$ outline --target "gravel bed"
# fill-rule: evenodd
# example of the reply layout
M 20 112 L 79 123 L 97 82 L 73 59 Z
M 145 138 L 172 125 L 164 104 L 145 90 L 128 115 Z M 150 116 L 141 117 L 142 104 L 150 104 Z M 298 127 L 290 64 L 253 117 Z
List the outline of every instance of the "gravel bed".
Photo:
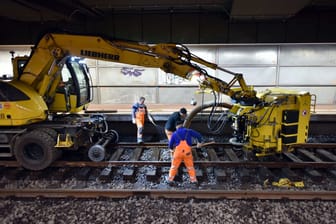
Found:
M 88 179 L 84 180 L 75 176 L 79 169 L 69 169 L 70 173 L 60 177 L 58 174 L 57 169 L 47 175 L 36 179 L 29 175 L 13 180 L 9 178 L 5 175 L 0 178 L 0 188 L 9 189 L 18 188 L 16 189 L 57 188 L 70 189 L 77 188 L 100 189 L 187 189 L 192 187 L 194 190 L 196 186 L 190 186 L 189 177 L 184 167 L 183 170 L 183 174 L 177 180 L 175 186 L 171 187 L 166 182 L 169 170 L 169 167 L 163 167 L 157 179 L 153 181 L 148 181 L 146 178 L 147 171 L 153 169 L 153 166 L 143 166 L 145 167 L 140 167 L 135 171 L 136 175 L 134 180 L 124 180 L 123 175 L 124 168 L 117 167 L 111 179 L 102 181 L 98 179 L 101 169 L 93 169 Z M 217 181 L 212 168 L 207 168 L 204 172 L 205 178 L 200 181 L 200 185 L 196 188 L 204 190 L 209 189 L 234 190 L 240 190 L 238 189 L 249 190 L 288 190 L 287 187 L 280 188 L 271 185 L 271 180 L 267 186 L 264 185 L 264 179 L 254 178 L 246 183 L 241 180 L 239 173 L 239 169 L 229 168 L 225 169 L 229 176 L 225 181 Z M 290 187 L 289 189 L 293 191 L 302 191 L 311 190 L 318 191 L 322 190 L 331 191 L 336 191 L 336 179 L 332 177 L 327 178 L 327 177 L 320 181 L 312 181 L 310 177 L 304 174 L 301 176 L 305 186 L 302 188 Z M 167 150 L 162 150 L 162 159 L 168 161 L 170 156 Z M 151 151 L 145 151 L 142 159 L 151 157 Z
M 294 223 L 321 224 L 336 223 L 336 201 L 322 201 L 250 200 L 197 200 L 193 199 L 183 200 L 153 199 L 146 197 L 130 197 L 132 198 L 119 200 L 102 198 L 94 200 L 90 199 L 48 199 L 44 198 L 20 199 L 14 198 L 0 199 L 0 224 L 15 223 L 45 223 L 49 224 L 58 223 L 161 223 L 239 223 L 277 223 L 281 224 Z M 117 169 L 111 181 L 101 182 L 96 178 L 97 173 L 92 173 L 93 179 L 87 180 L 80 180 L 70 175 L 67 179 L 63 179 L 52 174 L 42 178 L 32 179 L 25 177 L 14 180 L 8 179 L 4 176 L 0 178 L 0 184 L 2 189 L 25 188 L 71 188 L 118 189 L 186 189 L 196 187 L 188 185 L 188 176 L 185 171 L 177 185 L 171 188 L 165 181 L 168 174 L 169 167 L 162 169 L 161 177 L 156 181 L 147 181 L 145 173 L 154 167 L 148 166 L 138 168 L 135 181 L 123 180 L 122 174 L 123 169 Z M 215 179 L 212 169 L 208 168 L 206 172 L 207 180 L 202 181 L 198 189 L 211 189 L 234 190 L 240 189 L 267 190 L 282 190 L 277 187 L 263 186 L 263 181 L 257 180 L 246 185 L 241 183 L 237 170 L 228 168 L 227 170 L 230 174 L 230 178 L 226 181 L 219 184 Z M 289 188 L 294 191 L 309 190 L 336 190 L 336 181 L 333 177 L 325 179 L 318 183 L 311 181 L 309 177 L 302 176 L 305 183 L 305 188 Z M 170 161 L 170 154 L 168 150 L 163 149 L 160 157 L 162 161 Z M 145 150 L 140 160 L 149 160 L 152 155 L 152 150 Z M 122 156 L 122 160 L 128 160 L 127 154 Z
M 17 199 L 0 199 L 0 223 L 4 224 L 15 223 L 45 223 L 49 224 L 60 223 L 133 223 L 153 223 L 157 224 L 176 223 L 204 223 L 208 224 L 215 223 L 242 223 L 246 224 L 253 223 L 270 223 L 293 224 L 297 223 L 324 224 L 331 224 L 336 223 L 335 217 L 336 203 L 333 201 L 285 201 L 253 200 L 196 200 L 192 199 L 184 200 L 154 199 L 146 197 L 132 197 L 127 199 L 117 200 L 103 198 L 94 200 L 78 199 L 47 199 L 43 198 L 19 200 Z

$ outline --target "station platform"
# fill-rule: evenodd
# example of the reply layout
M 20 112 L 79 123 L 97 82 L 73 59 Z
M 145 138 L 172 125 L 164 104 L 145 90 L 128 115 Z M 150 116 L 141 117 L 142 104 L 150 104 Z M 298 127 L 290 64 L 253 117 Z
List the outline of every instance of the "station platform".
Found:
M 128 104 L 90 104 L 87 110 L 89 112 L 97 111 L 106 113 L 125 114 L 130 114 L 132 105 Z M 183 107 L 187 109 L 189 112 L 193 110 L 197 106 L 182 104 L 152 104 L 148 103 L 150 104 L 146 104 L 148 110 L 151 114 L 164 115 L 170 114 L 178 110 Z M 319 114 L 324 115 L 322 114 L 331 115 L 336 115 L 336 105 L 316 105 L 314 114 Z
M 109 113 L 124 114 L 131 114 L 131 112 L 132 104 L 90 104 L 87 110 L 88 111 L 97 111 Z M 170 114 L 178 110 L 183 107 L 187 109 L 188 112 L 192 111 L 195 106 L 182 104 L 146 104 L 149 113 L 154 114 L 159 114 L 163 115 Z
M 131 109 L 132 105 L 126 104 L 91 104 L 86 112 L 87 113 L 105 113 L 107 120 L 116 131 L 122 136 L 128 136 L 132 133 L 136 133 L 135 125 L 132 124 L 131 119 Z M 315 112 L 311 114 L 310 123 L 310 128 L 309 133 L 316 135 L 326 134 L 328 135 L 336 132 L 336 122 L 336 105 L 316 105 Z M 170 114 L 184 107 L 190 112 L 197 106 L 182 104 L 146 104 L 149 112 L 153 117 L 158 127 L 164 127 L 165 124 Z M 196 130 L 207 130 L 206 123 L 203 118 L 198 117 L 198 118 L 193 120 L 192 127 Z M 145 132 L 153 134 L 158 132 L 157 127 L 155 127 L 148 122 Z M 223 133 L 228 133 L 232 131 L 231 129 Z

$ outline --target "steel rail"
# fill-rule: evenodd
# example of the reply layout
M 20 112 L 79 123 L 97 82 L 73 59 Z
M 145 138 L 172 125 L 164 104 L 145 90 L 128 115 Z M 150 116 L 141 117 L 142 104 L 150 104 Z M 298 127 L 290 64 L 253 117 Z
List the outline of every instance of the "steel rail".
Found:
M 195 165 L 207 167 L 235 167 L 256 168 L 260 167 L 277 168 L 285 168 L 283 167 L 294 168 L 336 168 L 336 162 L 261 162 L 247 161 L 243 162 L 227 161 L 194 161 Z M 92 167 L 127 166 L 150 166 L 150 165 L 158 167 L 163 167 L 172 165 L 170 161 L 116 161 L 94 162 L 75 162 L 61 161 L 57 161 L 50 166 L 57 167 L 87 167 L 85 166 Z
M 218 167 L 237 167 L 256 168 L 260 167 L 277 168 L 287 167 L 290 168 L 336 168 L 336 162 L 284 162 L 280 161 L 276 162 L 244 161 L 194 161 L 195 165 L 207 167 L 215 166 Z M 56 161 L 50 166 L 55 167 L 95 167 L 118 166 L 146 166 L 151 165 L 161 167 L 166 166 L 170 166 L 170 161 L 104 161 L 100 162 L 84 161 Z M 336 143 L 304 143 L 300 144 L 295 144 L 290 147 L 296 149 L 302 148 L 314 150 L 315 149 L 322 149 L 331 150 L 336 149 Z M 140 144 L 129 142 L 121 142 L 117 144 L 111 146 L 114 147 L 130 147 L 134 148 L 141 147 L 152 147 L 156 148 L 167 147 L 166 143 L 155 142 L 149 143 Z M 8 161 L 4 160 L 0 160 L 0 167 L 19 167 L 18 162 L 13 160 Z M 222 147 L 233 146 L 229 143 L 214 143 L 204 147 Z
M 156 142 L 148 142 L 140 144 L 132 142 L 120 142 L 116 144 L 111 145 L 113 146 L 111 147 L 145 147 L 143 148 L 150 147 L 168 148 L 168 143 Z M 312 149 L 313 148 L 318 149 L 322 148 L 327 149 L 336 149 L 336 143 L 297 143 L 299 144 L 294 144 L 289 147 L 294 148 L 308 148 Z M 231 143 L 227 142 L 217 142 L 205 147 L 224 147 L 233 146 Z
M 148 190 L 116 189 L 1 189 L 0 194 L 1 198 L 15 197 L 20 198 L 34 198 L 38 197 L 51 198 L 65 198 L 69 197 L 82 198 L 89 198 L 93 199 L 101 197 L 112 198 L 127 198 L 133 196 L 147 196 L 153 198 L 185 199 L 187 198 L 208 199 L 252 199 L 273 200 L 277 199 L 279 200 L 283 199 L 300 200 L 336 200 L 336 191 L 298 191 L 282 190 L 278 191 L 264 190 L 263 191 L 259 190 L 254 191 L 248 190 L 176 190 L 172 189 L 168 190 L 162 190 L 152 189 Z
M 336 162 L 273 162 L 268 162 L 246 161 L 194 161 L 195 166 L 208 167 L 233 167 L 256 168 L 264 167 L 271 168 L 332 168 L 336 168 Z M 105 161 L 101 162 L 83 161 L 56 161 L 49 166 L 51 167 L 95 167 L 99 168 L 108 167 L 137 166 L 135 167 L 147 166 L 166 167 L 171 165 L 171 161 Z M 20 167 L 19 163 L 15 161 L 0 161 L 0 167 Z
M 336 143 L 302 143 L 298 144 L 295 144 L 290 147 L 294 148 L 299 148 L 320 149 L 336 149 Z
M 118 142 L 120 143 L 110 145 L 113 147 L 133 147 L 131 148 L 141 147 L 145 148 L 150 147 L 167 148 L 168 148 L 168 141 L 167 143 L 157 142 L 147 142 L 139 144 L 140 143 L 128 142 Z M 210 145 L 206 146 L 203 147 L 225 147 L 232 146 L 232 144 L 228 142 L 223 143 L 219 142 L 215 142 Z M 335 146 L 336 148 L 336 145 Z

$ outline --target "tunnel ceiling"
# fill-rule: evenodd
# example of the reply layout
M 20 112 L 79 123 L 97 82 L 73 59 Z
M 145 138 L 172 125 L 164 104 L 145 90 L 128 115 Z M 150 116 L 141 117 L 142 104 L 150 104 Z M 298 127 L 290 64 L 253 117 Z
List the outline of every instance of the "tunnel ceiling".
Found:
M 39 0 L 1 0 L 0 17 L 11 20 L 25 22 L 32 22 L 69 21 L 73 21 L 85 19 L 101 19 L 114 12 L 123 13 L 134 13 L 139 12 L 143 13 L 168 12 L 222 12 L 231 19 L 243 20 L 274 19 L 286 19 L 294 16 L 303 10 L 326 10 L 335 9 L 336 5 L 336 1 L 332 0 L 238 0 L 112 0 L 55 0 L 51 1 Z

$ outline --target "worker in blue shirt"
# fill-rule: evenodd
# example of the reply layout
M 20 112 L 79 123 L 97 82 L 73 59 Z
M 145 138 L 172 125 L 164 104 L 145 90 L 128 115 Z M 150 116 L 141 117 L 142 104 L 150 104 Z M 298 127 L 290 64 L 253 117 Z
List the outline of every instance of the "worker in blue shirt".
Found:
M 177 122 L 184 121 L 187 115 L 187 111 L 185 108 L 181 108 L 180 110 L 175 112 L 170 115 L 165 125 L 165 132 L 169 142 L 169 140 L 170 140 L 174 131 L 176 131 L 176 128 Z
M 184 162 L 188 172 L 190 178 L 190 182 L 196 184 L 197 182 L 196 174 L 194 166 L 192 151 L 191 147 L 193 142 L 193 138 L 197 139 L 197 148 L 201 148 L 203 139 L 201 134 L 194 130 L 183 127 L 183 121 L 178 121 L 176 126 L 177 130 L 173 134 L 169 142 L 168 148 L 172 151 L 172 158 L 171 167 L 169 173 L 168 182 L 169 184 L 173 183 L 176 174 L 181 162 Z

